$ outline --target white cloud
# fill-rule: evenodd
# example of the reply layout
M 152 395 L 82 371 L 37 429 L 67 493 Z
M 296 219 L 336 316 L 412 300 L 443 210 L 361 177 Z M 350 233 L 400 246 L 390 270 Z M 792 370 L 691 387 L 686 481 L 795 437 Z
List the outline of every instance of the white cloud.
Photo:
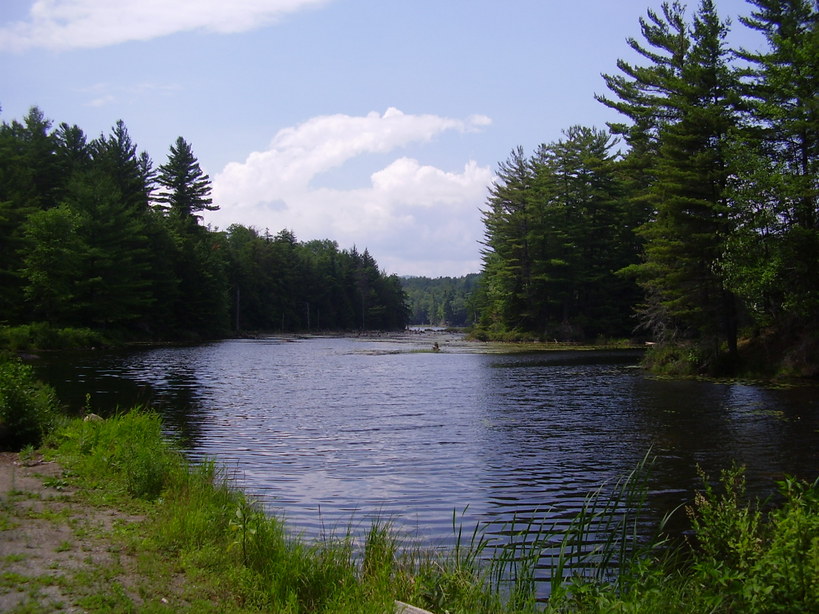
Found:
M 101 107 L 113 104 L 124 98 L 133 99 L 148 96 L 156 97 L 168 95 L 180 90 L 179 86 L 175 84 L 166 84 L 146 82 L 125 86 L 116 86 L 106 83 L 97 83 L 87 87 L 77 89 L 78 93 L 92 97 L 83 104 L 90 107 Z
M 30 8 L 28 20 L 3 25 L 0 29 L 0 48 L 18 51 L 34 47 L 58 49 L 103 47 L 127 41 L 146 40 L 183 31 L 202 30 L 220 33 L 242 32 L 269 25 L 286 14 L 325 3 L 330 0 L 236 0 L 229 2 L 220 0 L 35 0 Z
M 392 108 L 381 115 L 373 112 L 365 116 L 332 115 L 313 118 L 302 124 L 279 131 L 266 151 L 251 153 L 243 163 L 229 163 L 213 180 L 213 198 L 222 209 L 207 216 L 207 221 L 223 227 L 235 222 L 275 232 L 289 227 L 299 239 L 332 238 L 345 248 L 355 245 L 369 248 L 382 267 L 401 274 L 458 275 L 479 269 L 478 244 L 483 232 L 479 210 L 486 198 L 486 189 L 493 177 L 491 170 L 469 160 L 460 171 L 446 171 L 403 155 L 371 173 L 369 186 L 345 190 L 311 186 L 312 179 L 362 154 L 387 153 L 414 143 L 425 143 L 447 131 L 471 132 L 491 123 L 484 115 L 461 120 L 431 115 L 409 115 Z
M 116 97 L 110 94 L 100 96 L 91 100 L 86 104 L 91 107 L 102 107 L 113 103 L 116 101 Z

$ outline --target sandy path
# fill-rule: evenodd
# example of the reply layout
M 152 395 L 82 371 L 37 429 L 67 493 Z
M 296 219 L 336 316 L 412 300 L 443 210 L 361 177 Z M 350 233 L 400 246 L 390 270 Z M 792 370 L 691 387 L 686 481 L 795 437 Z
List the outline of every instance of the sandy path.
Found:
M 22 461 L 17 454 L 0 453 L 0 613 L 16 610 L 37 611 L 84 612 L 80 605 L 82 597 L 76 590 L 78 577 L 87 578 L 88 588 L 98 587 L 100 580 L 115 574 L 120 588 L 124 579 L 117 574 L 128 567 L 127 555 L 119 551 L 105 537 L 120 516 L 111 510 L 87 505 L 80 502 L 63 477 L 63 470 L 59 465 L 36 458 Z M 74 587 L 70 596 L 63 588 L 69 578 Z

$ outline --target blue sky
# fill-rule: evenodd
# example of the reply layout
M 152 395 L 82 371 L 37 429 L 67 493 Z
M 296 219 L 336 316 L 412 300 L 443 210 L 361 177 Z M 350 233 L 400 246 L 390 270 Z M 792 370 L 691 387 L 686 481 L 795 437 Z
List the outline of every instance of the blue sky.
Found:
M 237 0 L 2 0 L 0 7 L 0 121 L 19 119 L 35 104 L 53 121 L 79 125 L 92 138 L 108 131 L 118 119 L 124 120 L 134 141 L 160 166 L 178 135 L 187 139 L 213 184 L 214 202 L 222 208 L 205 219 L 219 229 L 236 222 L 274 233 L 287 227 L 301 240 L 332 238 L 343 248 L 368 248 L 383 270 L 401 275 L 462 275 L 480 270 L 481 211 L 498 162 L 520 145 L 530 152 L 539 144 L 561 138 L 561 131 L 575 124 L 603 127 L 618 116 L 594 100 L 594 93 L 606 93 L 600 73 L 616 73 L 617 58 L 634 59 L 625 42 L 628 36 L 640 37 L 638 20 L 657 0 Z M 720 14 L 733 18 L 732 42 L 758 47 L 758 38 L 735 19 L 751 10 L 744 0 L 716 0 Z

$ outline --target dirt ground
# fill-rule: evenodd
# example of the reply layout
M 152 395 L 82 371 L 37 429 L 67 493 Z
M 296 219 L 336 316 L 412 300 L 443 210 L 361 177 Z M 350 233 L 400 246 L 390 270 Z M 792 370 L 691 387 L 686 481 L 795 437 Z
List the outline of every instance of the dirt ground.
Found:
M 151 611 L 187 611 L 185 597 L 175 592 L 186 580 L 178 578 L 169 584 L 169 595 L 156 595 L 145 589 L 146 578 L 139 575 L 137 564 L 114 534 L 116 530 L 143 521 L 141 517 L 85 503 L 70 487 L 61 466 L 38 457 L 22 458 L 17 454 L 0 453 L 0 612 L 9 614 L 102 612 L 113 611 L 138 611 L 148 603 L 152 604 Z M 431 614 L 427 611 L 396 601 L 395 614 Z
M 0 453 L 0 612 L 84 612 L 80 604 L 83 595 L 76 593 L 77 578 L 87 578 L 87 584 L 94 584 L 107 574 L 100 574 L 101 569 L 123 571 L 129 567 L 126 554 L 112 546 L 112 542 L 104 537 L 119 522 L 132 522 L 137 518 L 124 518 L 110 510 L 81 503 L 69 487 L 60 466 L 37 457 L 21 459 L 18 454 Z M 72 586 L 71 595 L 65 591 L 65 586 Z

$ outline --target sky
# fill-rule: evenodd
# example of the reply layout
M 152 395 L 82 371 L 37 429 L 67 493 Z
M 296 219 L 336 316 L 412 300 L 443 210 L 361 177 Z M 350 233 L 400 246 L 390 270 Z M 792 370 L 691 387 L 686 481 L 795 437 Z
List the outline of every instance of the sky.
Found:
M 601 73 L 617 74 L 616 59 L 636 60 L 625 42 L 628 37 L 639 38 L 639 19 L 660 0 L 125 0 L 0 0 L 0 121 L 21 120 L 34 104 L 54 123 L 77 124 L 91 138 L 108 133 L 121 118 L 140 151 L 147 151 L 157 167 L 167 161 L 170 146 L 182 135 L 212 182 L 212 197 L 221 210 L 206 214 L 204 222 L 222 230 L 236 223 L 274 234 L 288 228 L 299 240 L 332 239 L 343 249 L 367 249 L 388 275 L 458 276 L 481 271 L 482 211 L 498 164 L 520 145 L 529 154 L 540 144 L 556 141 L 570 125 L 604 126 L 621 118 L 593 98 L 606 92 Z M 732 19 L 731 43 L 758 48 L 759 38 L 736 20 L 752 8 L 743 0 L 716 0 L 719 13 Z

